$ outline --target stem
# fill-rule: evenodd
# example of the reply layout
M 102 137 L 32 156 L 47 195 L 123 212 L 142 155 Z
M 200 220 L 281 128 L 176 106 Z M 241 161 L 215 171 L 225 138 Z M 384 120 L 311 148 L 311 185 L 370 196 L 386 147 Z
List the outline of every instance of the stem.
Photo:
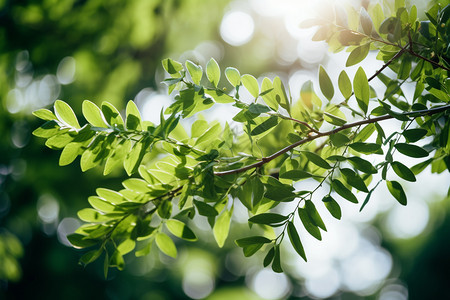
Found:
M 370 119 L 367 119 L 347 124 L 329 131 L 324 132 L 320 132 L 314 135 L 312 134 L 307 137 L 288 146 L 276 152 L 269 156 L 261 158 L 259 162 L 236 169 L 219 172 L 215 172 L 214 175 L 218 176 L 222 176 L 244 172 L 251 169 L 260 167 L 276 158 L 301 145 L 314 140 L 318 138 L 331 135 L 346 129 L 366 124 L 374 123 L 389 119 L 393 119 L 395 117 L 388 115 L 386 115 Z M 445 111 L 450 108 L 450 105 L 444 105 L 446 106 L 437 107 L 424 110 L 409 112 L 401 113 L 405 116 L 410 116 L 416 118 L 421 116 L 432 115 L 441 112 Z

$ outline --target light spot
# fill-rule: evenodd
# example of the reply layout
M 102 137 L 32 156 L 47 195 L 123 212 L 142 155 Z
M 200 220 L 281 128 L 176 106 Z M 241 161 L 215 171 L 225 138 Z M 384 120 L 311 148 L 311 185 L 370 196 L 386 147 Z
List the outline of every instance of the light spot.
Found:
M 69 56 L 64 58 L 63 58 L 60 62 L 58 66 L 56 75 L 59 82 L 59 83 L 64 85 L 72 83 L 75 78 L 76 64 L 75 58 Z
M 397 238 L 407 239 L 412 238 L 420 234 L 426 227 L 428 223 L 429 219 L 429 210 L 427 205 L 421 202 L 416 201 L 412 202 L 412 201 L 406 206 L 395 205 L 389 213 L 387 220 L 386 228 L 390 234 Z
M 183 277 L 182 288 L 186 295 L 194 299 L 201 299 L 207 297 L 214 289 L 215 284 L 213 276 L 209 272 L 205 272 L 201 270 L 194 270 Z
M 222 37 L 224 41 L 233 46 L 240 46 L 245 44 L 250 41 L 253 35 L 255 27 L 253 19 L 250 15 L 244 12 L 240 11 L 234 11 L 228 13 L 223 17 L 222 22 L 220 28 L 220 32 Z
M 57 228 L 57 237 L 60 243 L 66 246 L 71 247 L 73 246 L 70 243 L 67 238 L 67 235 L 74 233 L 75 231 L 81 224 L 79 220 L 74 218 L 64 218 L 59 224 Z

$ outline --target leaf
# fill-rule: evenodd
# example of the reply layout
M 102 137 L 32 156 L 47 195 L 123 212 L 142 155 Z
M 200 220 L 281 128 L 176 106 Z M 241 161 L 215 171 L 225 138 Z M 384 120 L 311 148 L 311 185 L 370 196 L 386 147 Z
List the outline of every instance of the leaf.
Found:
M 280 174 L 280 178 L 289 179 L 296 181 L 298 181 L 304 179 L 313 177 L 313 175 L 312 174 L 302 170 L 290 170 Z M 277 192 L 278 191 L 274 191 L 275 195 Z
M 243 247 L 255 244 L 261 244 L 270 243 L 273 241 L 263 236 L 250 236 L 252 237 L 248 237 L 236 240 L 235 242 L 237 246 L 242 247 Z
M 195 84 L 200 85 L 203 73 L 202 67 L 193 63 L 192 61 L 188 60 L 185 63 L 187 69 L 190 75 L 192 80 Z
M 415 145 L 403 143 L 398 143 L 393 146 L 399 151 L 399 152 L 407 156 L 415 158 L 420 158 L 427 157 L 429 154 L 426 150 L 421 147 Z
M 353 203 L 358 203 L 358 201 L 356 197 L 343 183 L 336 179 L 332 181 L 332 186 L 333 190 L 337 193 L 342 197 L 347 200 Z
M 367 35 L 371 36 L 374 28 L 372 20 L 367 12 L 364 7 L 361 7 L 360 12 L 360 21 L 363 32 Z
M 290 110 L 290 105 L 286 94 L 286 90 L 280 78 L 278 76 L 274 78 L 273 83 L 273 90 L 275 94 L 275 98 L 278 104 L 289 112 Z
M 214 236 L 217 243 L 220 248 L 222 248 L 228 236 L 229 232 L 232 213 L 231 211 L 225 210 L 217 219 L 214 225 L 213 230 Z
M 370 43 L 366 43 L 353 49 L 350 54 L 346 62 L 346 67 L 349 67 L 359 63 L 364 60 L 367 56 L 369 52 L 370 48 Z
M 352 89 L 352 85 L 350 80 L 346 72 L 343 69 L 340 74 L 338 80 L 338 85 L 341 92 L 344 98 L 346 99 L 350 98 L 353 92 Z
M 156 244 L 159 249 L 165 254 L 171 257 L 176 258 L 177 256 L 177 251 L 176 247 L 174 243 L 170 237 L 164 233 L 158 233 L 155 238 Z
M 115 126 L 120 127 L 118 128 L 123 128 L 124 124 L 122 117 L 119 112 L 113 105 L 108 102 L 103 102 L 101 108 L 104 117 L 107 122 L 107 123 L 114 127 Z
M 126 110 L 126 128 L 129 130 L 136 130 L 138 131 L 142 129 L 141 122 L 141 118 L 140 113 L 135 103 L 131 100 L 127 103 Z
M 57 118 L 50 110 L 46 109 L 40 109 L 32 112 L 33 115 L 43 120 L 47 121 L 56 120 Z
M 97 244 L 98 242 L 97 240 L 91 239 L 88 237 L 84 235 L 76 233 L 71 234 L 67 235 L 67 238 L 74 248 L 76 248 L 80 249 L 90 247 Z
M 337 133 L 330 135 L 330 139 L 334 146 L 336 147 L 340 147 L 350 142 L 350 140 L 347 136 L 343 134 L 338 132 L 339 133 Z
M 207 77 L 210 82 L 215 86 L 213 87 L 217 87 L 220 79 L 220 68 L 218 64 L 214 58 L 211 58 L 208 62 L 206 68 Z
M 266 104 L 273 110 L 276 111 L 278 110 L 278 103 L 276 99 L 275 98 L 275 94 L 273 84 L 269 78 L 265 77 L 262 82 L 261 89 L 261 96 Z
M 346 181 L 350 186 L 354 187 L 359 190 L 367 193 L 369 192 L 366 185 L 362 179 L 357 173 L 352 170 L 348 168 L 342 168 L 344 169 L 340 169 L 341 173 L 344 177 Z
M 241 83 L 241 79 L 240 72 L 235 68 L 231 67 L 227 67 L 225 70 L 225 74 L 227 79 L 230 83 L 232 86 L 236 87 L 240 85 Z
M 183 67 L 181 63 L 173 60 L 169 58 L 162 60 L 162 64 L 165 71 L 171 75 L 176 74 L 180 71 L 183 70 Z
M 249 219 L 249 223 L 250 222 L 258 224 L 262 224 L 269 225 L 281 223 L 287 220 L 289 218 L 286 216 L 274 213 L 263 213 L 254 216 Z
M 313 223 L 320 228 L 325 231 L 327 231 L 325 224 L 324 225 L 323 221 L 315 207 L 314 203 L 310 200 L 307 200 L 305 203 L 305 207 L 304 207 L 310 218 Z
M 90 196 L 88 199 L 88 201 L 92 207 L 96 209 L 97 210 L 107 213 L 109 212 L 113 212 L 116 208 L 115 205 L 98 197 L 94 196 Z
M 127 239 L 125 240 L 117 246 L 117 251 L 119 251 L 121 255 L 124 255 L 130 252 L 135 249 L 136 243 L 134 240 L 130 239 Z
M 166 221 L 166 225 L 169 231 L 174 235 L 185 240 L 190 241 L 195 241 L 198 239 L 197 238 L 193 231 L 184 223 L 178 220 L 174 219 L 170 219 Z
M 59 166 L 64 166 L 68 165 L 73 162 L 76 158 L 78 156 L 81 145 L 80 143 L 70 143 L 66 145 L 61 153 L 59 161 Z
M 247 74 L 246 74 L 241 77 L 242 84 L 244 85 L 244 86 L 250 93 L 254 98 L 257 98 L 259 94 L 259 86 L 257 80 L 254 76 Z
M 218 213 L 216 209 L 209 205 L 201 201 L 195 200 L 194 199 L 194 203 L 197 208 L 199 214 L 203 216 L 212 217 L 214 217 L 218 215 Z
M 341 126 L 347 123 L 347 121 L 346 120 L 327 112 L 324 112 L 324 120 L 331 124 L 339 126 Z
M 275 247 L 272 247 L 268 252 L 265 257 L 263 262 L 263 266 L 266 267 L 273 261 L 275 253 Z
M 291 222 L 289 222 L 287 228 L 288 235 L 292 245 L 294 249 L 305 261 L 306 262 L 307 260 L 305 252 L 299 236 L 297 231 L 293 223 Z
M 277 273 L 282 273 L 283 271 L 282 266 L 281 268 L 281 263 L 280 252 L 279 245 L 278 245 L 273 248 L 275 249 L 274 258 L 272 264 L 272 270 Z
M 262 123 L 257 126 L 251 131 L 251 135 L 258 135 L 263 133 L 274 127 L 278 124 L 278 118 L 275 116 L 271 116 Z
M 421 139 L 426 135 L 428 131 L 424 129 L 418 128 L 414 129 L 409 129 L 402 132 L 402 135 L 407 139 L 405 140 L 409 143 L 412 143 L 417 141 Z
M 416 180 L 416 178 L 414 174 L 408 167 L 401 163 L 397 161 L 395 161 L 391 163 L 391 165 L 395 173 L 400 177 L 406 180 L 411 182 L 415 182 Z
M 386 181 L 387 186 L 389 191 L 400 204 L 405 206 L 407 204 L 407 200 L 406 195 L 401 185 L 396 181 Z
M 334 89 L 333 84 L 330 78 L 323 67 L 324 66 L 320 66 L 319 71 L 319 80 L 320 88 L 324 96 L 329 100 L 331 100 L 334 94 Z
M 332 168 L 322 157 L 317 154 L 313 152 L 306 151 L 302 151 L 303 154 L 307 157 L 308 161 L 309 161 L 322 168 L 326 169 L 330 169 Z
M 378 154 L 382 154 L 381 145 L 374 143 L 369 143 L 357 142 L 355 143 L 349 144 L 349 147 L 356 151 L 360 153 L 367 154 L 374 154 L 372 153 Z
M 377 169 L 369 162 L 366 160 L 359 157 L 350 157 L 346 159 L 357 169 L 365 173 L 370 174 L 375 174 L 377 173 Z
M 357 134 L 353 140 L 355 142 L 363 142 L 367 140 L 373 134 L 376 129 L 376 125 L 374 124 L 368 124 Z
M 303 225 L 308 232 L 314 237 L 319 240 L 322 240 L 321 234 L 319 228 L 314 224 L 305 208 L 298 208 L 298 214 Z
M 355 96 L 357 100 L 359 107 L 365 112 L 363 113 L 367 113 L 368 106 L 370 94 L 369 84 L 365 73 L 363 68 L 359 67 L 356 73 L 353 81 L 354 91 Z
M 248 107 L 248 111 L 253 114 L 260 115 L 258 114 L 266 113 L 272 110 L 267 106 L 261 104 L 253 103 Z
M 60 100 L 56 100 L 54 104 L 54 108 L 55 114 L 59 121 L 65 124 L 70 127 L 73 127 L 79 130 L 80 126 L 77 119 L 75 114 L 69 105 L 65 102 Z
M 80 258 L 79 262 L 84 266 L 89 265 L 87 264 L 94 262 L 97 258 L 98 260 L 99 256 L 103 253 L 102 248 L 94 250 L 92 250 L 86 253 Z
M 88 100 L 84 100 L 82 106 L 82 112 L 87 121 L 92 125 L 96 127 L 107 128 L 109 127 L 105 120 L 104 119 L 102 112 L 98 106 L 92 102 Z
M 327 195 L 321 200 L 323 201 L 325 206 L 332 216 L 337 219 L 340 220 L 342 216 L 341 209 L 338 203 L 329 195 Z

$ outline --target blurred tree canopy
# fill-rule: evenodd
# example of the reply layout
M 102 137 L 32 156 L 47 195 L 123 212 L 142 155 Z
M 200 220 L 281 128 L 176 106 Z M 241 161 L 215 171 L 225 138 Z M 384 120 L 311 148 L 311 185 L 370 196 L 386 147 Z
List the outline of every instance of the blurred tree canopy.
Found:
M 83 99 L 88 99 L 99 104 L 106 100 L 121 109 L 144 88 L 158 90 L 164 77 L 160 61 L 166 57 L 180 57 L 204 64 L 212 57 L 221 58 L 224 65 L 238 65 L 247 72 L 257 75 L 268 70 L 288 74 L 297 69 L 313 69 L 328 59 L 326 56 L 311 65 L 298 60 L 291 63 L 272 59 L 280 49 L 269 43 L 263 33 L 256 33 L 257 41 L 236 49 L 220 40 L 219 29 L 221 20 L 230 1 L 177 0 L 85 1 L 62 0 L 22 1 L 2 0 L 0 4 L 0 91 L 1 98 L 0 131 L 3 137 L 0 141 L 0 258 L 0 296 L 9 299 L 43 298 L 48 299 L 99 299 L 166 299 L 203 298 L 195 292 L 211 288 L 215 290 L 209 299 L 223 299 L 233 297 L 241 299 L 262 299 L 246 287 L 246 272 L 253 269 L 253 262 L 241 262 L 241 266 L 230 267 L 235 262 L 229 257 L 241 255 L 228 246 L 218 250 L 213 241 L 194 245 L 181 244 L 184 255 L 175 262 L 153 252 L 145 262 L 134 259 L 127 260 L 130 269 L 123 272 L 112 271 L 107 281 L 103 279 L 101 262 L 84 269 L 76 264 L 82 253 L 66 247 L 63 229 L 77 227 L 76 212 L 86 206 L 86 200 L 98 186 L 116 189 L 120 184 L 125 171 L 115 171 L 110 178 L 101 177 L 101 170 L 94 170 L 81 175 L 78 165 L 62 167 L 57 166 L 59 153 L 43 147 L 43 141 L 31 137 L 31 131 L 41 124 L 30 114 L 34 109 L 50 105 L 57 99 L 65 99 L 79 115 Z M 431 217 L 440 217 L 429 228 L 428 235 L 406 241 L 383 239 L 381 245 L 391 251 L 396 264 L 409 266 L 402 268 L 393 268 L 390 283 L 384 286 L 410 287 L 410 298 L 420 299 L 433 292 L 436 297 L 443 296 L 439 291 L 445 289 L 447 273 L 429 266 L 447 263 L 441 250 L 450 248 L 441 237 L 448 233 L 447 205 L 443 205 L 444 210 L 434 209 Z M 291 298 L 309 299 L 300 279 L 289 277 Z M 205 287 L 200 279 L 206 271 L 216 282 Z M 355 294 L 350 290 L 341 292 L 342 299 L 356 299 L 363 296 Z M 238 224 L 230 234 L 232 238 L 239 238 L 238 231 L 246 229 L 246 224 Z M 415 251 L 413 264 L 408 250 L 411 246 Z M 246 60 L 242 55 L 244 51 L 255 55 Z M 371 298 L 381 297 L 382 292 L 375 290 Z M 419 289 L 423 286 L 433 286 L 433 289 Z M 420 276 L 425 269 L 428 276 Z M 375 223 L 384 221 L 380 216 Z M 265 23 L 262 16 L 258 23 Z

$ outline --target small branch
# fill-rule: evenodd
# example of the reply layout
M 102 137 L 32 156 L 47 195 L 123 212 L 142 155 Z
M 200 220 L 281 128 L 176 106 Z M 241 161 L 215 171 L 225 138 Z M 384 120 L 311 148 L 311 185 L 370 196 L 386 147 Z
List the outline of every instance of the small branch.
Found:
M 450 69 L 440 64 L 425 57 L 415 52 L 411 49 L 405 49 L 407 52 L 416 57 L 428 62 L 439 68 L 446 70 L 446 71 L 450 72 Z
M 403 48 L 401 48 L 401 50 L 387 62 L 373 75 L 368 79 L 369 82 L 379 75 L 383 70 L 391 64 L 394 60 L 398 58 L 406 51 L 408 51 L 407 49 Z
M 324 132 L 320 132 L 314 135 L 309 135 L 308 137 L 294 143 L 276 152 L 269 156 L 261 158 L 259 162 L 242 167 L 237 169 L 218 172 L 215 172 L 214 175 L 219 176 L 223 176 L 233 174 L 241 173 L 251 169 L 260 167 L 276 158 L 301 145 L 314 140 L 318 138 L 331 135 L 344 130 L 350 128 L 366 124 L 374 123 L 389 119 L 393 119 L 395 117 L 388 115 L 384 115 L 386 116 L 382 116 L 370 119 L 361 120 L 353 123 L 349 123 L 335 129 L 328 131 Z M 402 115 L 409 116 L 415 118 L 422 116 L 431 115 L 448 110 L 450 107 L 450 105 L 444 105 L 446 106 L 437 107 L 429 109 L 403 113 Z
M 289 117 L 279 114 L 275 114 L 275 116 L 276 116 L 283 119 L 293 121 L 295 122 L 303 125 L 309 129 L 310 129 L 311 132 L 319 133 L 319 131 L 310 126 L 307 122 L 302 121 Z

